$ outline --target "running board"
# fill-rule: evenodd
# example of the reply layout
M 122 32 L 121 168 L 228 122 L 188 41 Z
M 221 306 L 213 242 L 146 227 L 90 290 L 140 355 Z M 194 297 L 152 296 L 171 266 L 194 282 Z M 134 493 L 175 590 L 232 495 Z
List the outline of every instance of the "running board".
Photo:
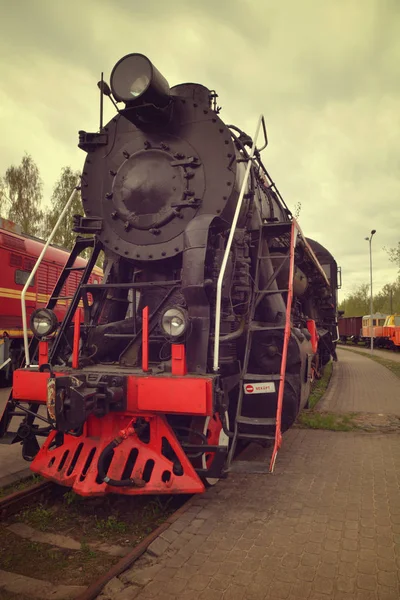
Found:
M 261 433 L 257 434 L 253 433 L 238 432 L 237 435 L 238 440 L 239 439 L 256 441 L 275 440 L 275 435 L 265 435 Z
M 253 417 L 239 416 L 241 417 L 237 417 L 236 422 L 239 424 L 257 426 L 275 426 L 276 424 L 276 418 Z M 273 438 L 275 437 L 274 435 Z

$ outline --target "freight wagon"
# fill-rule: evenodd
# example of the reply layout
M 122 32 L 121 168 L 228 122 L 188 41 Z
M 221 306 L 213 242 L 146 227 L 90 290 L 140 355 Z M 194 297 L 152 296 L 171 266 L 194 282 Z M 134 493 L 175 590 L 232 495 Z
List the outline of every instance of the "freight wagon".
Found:
M 357 316 L 355 317 L 342 317 L 338 320 L 338 324 L 340 341 L 347 344 L 347 341 L 351 341 L 356 344 L 359 342 L 362 337 L 362 316 Z

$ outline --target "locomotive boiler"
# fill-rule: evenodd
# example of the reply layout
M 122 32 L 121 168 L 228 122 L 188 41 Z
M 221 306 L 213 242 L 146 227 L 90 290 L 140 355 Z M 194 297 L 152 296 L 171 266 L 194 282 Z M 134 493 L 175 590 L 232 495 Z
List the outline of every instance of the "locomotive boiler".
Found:
M 145 55 L 131 53 L 120 60 L 111 72 L 110 87 L 103 81 L 99 84 L 102 96 L 109 96 L 117 111 L 113 119 L 96 133 L 79 132 L 79 146 L 87 155 L 82 174 L 81 193 L 84 216 L 74 216 L 76 245 L 46 308 L 33 313 L 30 326 L 36 335 L 26 365 L 14 374 L 13 392 L 0 426 L 4 433 L 21 409 L 27 414 L 15 435 L 34 471 L 88 496 L 117 491 L 124 494 L 197 493 L 234 468 L 238 444 L 253 442 L 271 446 L 271 460 L 265 471 L 273 470 L 282 432 L 288 429 L 307 402 L 312 381 L 335 353 L 337 265 L 330 253 L 315 241 L 305 238 L 263 164 L 260 151 L 268 144 L 264 120 L 260 117 L 254 138 L 220 119 L 216 93 L 199 84 L 186 83 L 172 87 Z M 63 322 L 54 319 L 54 310 L 76 258 L 84 250 L 92 253 Z M 104 251 L 104 278 L 99 285 L 88 281 L 100 251 Z M 257 147 L 257 135 L 261 131 L 265 140 Z M 48 436 L 41 448 L 37 437 Z

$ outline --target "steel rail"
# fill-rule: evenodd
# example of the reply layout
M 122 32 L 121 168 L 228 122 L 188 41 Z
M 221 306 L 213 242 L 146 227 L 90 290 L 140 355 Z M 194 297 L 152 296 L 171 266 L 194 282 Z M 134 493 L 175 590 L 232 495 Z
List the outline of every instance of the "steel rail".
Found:
M 7 517 L 17 513 L 25 506 L 41 499 L 44 494 L 49 494 L 55 487 L 53 482 L 45 481 L 36 484 L 23 490 L 15 492 L 0 499 L 0 515 L 1 519 L 5 519 Z

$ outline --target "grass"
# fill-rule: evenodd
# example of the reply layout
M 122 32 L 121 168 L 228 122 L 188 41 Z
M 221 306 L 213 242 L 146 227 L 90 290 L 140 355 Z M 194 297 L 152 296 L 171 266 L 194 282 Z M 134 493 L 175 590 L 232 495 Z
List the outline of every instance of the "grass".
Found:
M 393 361 L 389 359 L 383 358 L 375 355 L 371 355 L 365 352 L 344 347 L 345 346 L 340 346 L 341 349 L 361 355 L 370 359 L 385 367 L 398 377 L 400 378 L 400 362 Z
M 332 369 L 333 363 L 329 363 L 326 367 L 322 378 L 314 383 L 308 404 L 309 408 L 301 412 L 297 420 L 297 426 L 304 428 L 329 430 L 334 431 L 352 431 L 356 430 L 371 431 L 376 431 L 378 426 L 375 424 L 371 425 L 365 424 L 362 418 L 362 413 L 340 413 L 320 412 L 314 410 L 317 404 L 321 399 L 326 391 L 332 374 Z M 373 355 L 371 356 L 362 351 L 348 348 L 341 346 L 345 350 L 365 356 L 387 368 L 398 377 L 400 378 L 400 362 L 391 361 L 391 360 Z
M 96 551 L 91 548 L 86 542 L 82 541 L 81 544 L 81 551 L 86 559 L 96 558 L 97 554 Z
M 48 580 L 56 584 L 77 585 L 87 585 L 106 571 L 118 559 L 102 553 L 93 551 L 87 544 L 82 543 L 80 550 L 76 551 L 61 549 L 21 538 L 9 531 L 5 527 L 0 526 L 1 541 L 0 550 L 0 563 L 2 569 L 30 577 Z M 0 591 L 0 599 L 3 598 L 1 589 Z M 10 598 L 15 597 L 10 594 Z
M 63 499 L 67 506 L 76 505 L 82 500 L 82 497 L 75 493 L 73 490 L 69 490 L 63 495 Z
M 41 531 L 64 533 L 79 540 L 83 538 L 88 541 L 102 540 L 106 539 L 111 543 L 119 543 L 122 537 L 132 546 L 137 543 L 162 522 L 183 503 L 186 497 L 182 496 L 167 497 L 167 496 L 150 498 L 142 497 L 123 497 L 115 495 L 97 498 L 87 498 L 79 496 L 71 491 L 67 491 L 61 498 L 53 499 L 22 511 L 14 518 L 19 521 L 25 523 Z
M 2 569 L 28 576 L 51 581 L 55 583 L 85 585 L 96 579 L 120 559 L 118 556 L 110 556 L 92 545 L 108 543 L 126 547 L 127 551 L 135 546 L 187 500 L 188 496 L 156 496 L 150 499 L 143 496 L 128 496 L 112 495 L 104 497 L 88 498 L 77 496 L 73 491 L 68 491 L 62 497 L 58 496 L 49 498 L 42 503 L 24 510 L 0 524 L 0 564 Z M 45 544 L 22 539 L 6 528 L 11 522 L 20 522 L 28 524 L 36 530 L 66 535 L 80 542 L 80 549 L 71 551 Z M 0 589 L 0 600 L 2 600 L 2 593 Z M 10 599 L 15 600 L 11 594 Z
M 39 505 L 28 509 L 22 512 L 20 516 L 22 521 L 35 528 L 41 531 L 45 531 L 49 529 L 51 524 L 54 519 L 54 513 L 50 508 L 46 508 L 40 504 Z
M 308 405 L 309 409 L 313 409 L 325 393 L 332 375 L 333 367 L 333 363 L 331 360 L 325 367 L 323 375 L 320 379 L 315 381 L 309 398 Z
M 301 427 L 316 429 L 321 429 L 335 431 L 351 431 L 357 428 L 357 426 L 353 419 L 355 415 L 354 413 L 342 414 L 323 412 L 316 412 L 312 410 L 304 410 L 299 416 L 297 422 Z
M 124 522 L 118 519 L 114 516 L 110 515 L 107 519 L 98 519 L 95 516 L 95 526 L 98 532 L 102 535 L 106 537 L 111 533 L 116 533 L 122 534 L 128 532 L 128 525 Z
M 328 387 L 333 371 L 333 363 L 331 360 L 325 367 L 322 378 L 314 381 L 308 404 L 308 409 L 303 410 L 299 415 L 297 421 L 297 426 L 304 428 L 329 430 L 334 431 L 349 431 L 353 430 L 357 427 L 353 419 L 354 413 L 344 414 L 340 414 L 315 411 L 314 409 L 325 393 Z

